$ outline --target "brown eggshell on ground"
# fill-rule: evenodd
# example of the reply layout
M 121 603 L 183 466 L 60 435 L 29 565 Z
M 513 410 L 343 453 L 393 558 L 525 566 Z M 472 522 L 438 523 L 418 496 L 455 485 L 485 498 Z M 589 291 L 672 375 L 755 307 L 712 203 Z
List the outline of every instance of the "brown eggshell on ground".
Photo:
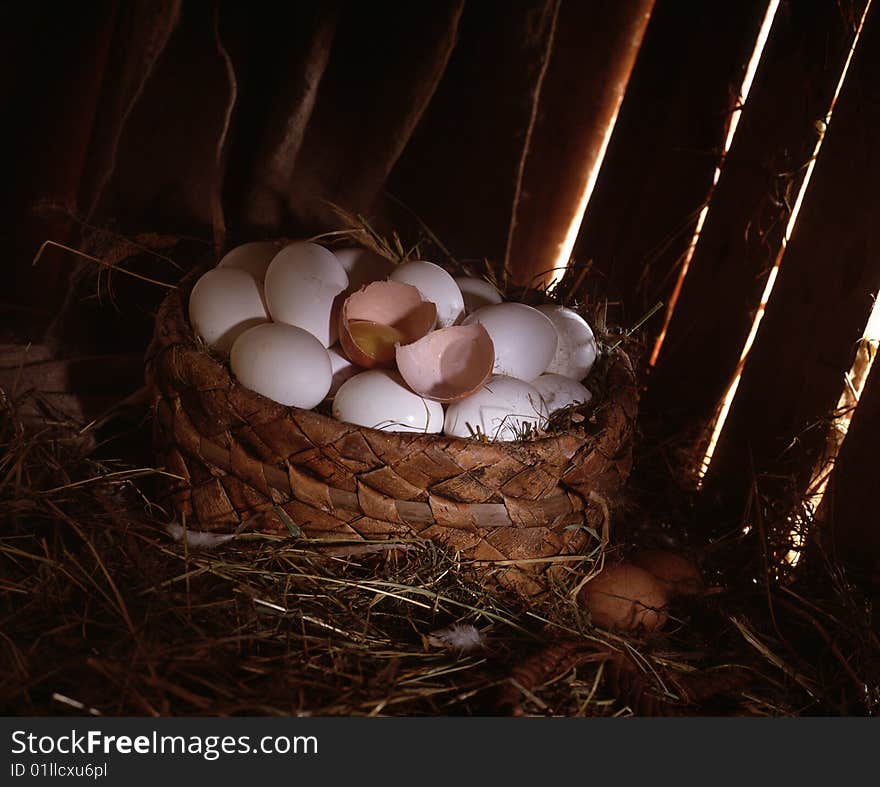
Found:
M 399 371 L 409 387 L 422 397 L 441 402 L 452 402 L 457 401 L 473 393 L 480 388 L 492 372 L 495 356 L 494 343 L 481 323 L 467 326 L 454 326 L 432 331 L 422 338 L 410 344 L 397 346 L 396 358 Z
M 664 625 L 667 619 L 668 590 L 662 583 L 644 569 L 624 562 L 606 566 L 601 573 L 586 584 L 578 594 L 579 601 L 589 609 L 594 625 L 611 630 L 652 632 Z
M 664 550 L 643 550 L 630 557 L 629 562 L 647 571 L 668 587 L 670 593 L 676 595 L 699 595 L 705 592 L 705 588 L 702 577 L 695 563 L 683 554 Z
M 400 282 L 390 281 L 379 281 L 370 284 L 347 297 L 341 309 L 339 324 L 340 344 L 351 361 L 365 368 L 391 365 L 394 360 L 393 345 L 386 351 L 369 352 L 355 340 L 351 328 L 352 323 L 372 323 L 378 326 L 386 326 L 396 329 L 403 343 L 413 342 L 425 336 L 436 324 L 436 306 L 431 302 L 423 301 L 417 288 Z

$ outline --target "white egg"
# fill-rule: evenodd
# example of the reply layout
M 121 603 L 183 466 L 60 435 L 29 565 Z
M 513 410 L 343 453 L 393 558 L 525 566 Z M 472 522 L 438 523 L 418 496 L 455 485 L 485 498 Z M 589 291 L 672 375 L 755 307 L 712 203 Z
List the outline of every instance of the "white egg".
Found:
M 374 369 L 359 373 L 342 384 L 333 399 L 333 414 L 338 420 L 383 431 L 438 433 L 443 429 L 444 414 L 441 403 L 424 399 L 408 389 L 398 373 L 387 370 Z
M 545 427 L 548 415 L 545 403 L 537 389 L 524 381 L 500 375 L 492 375 L 476 393 L 464 399 L 449 405 L 445 416 L 444 433 L 450 436 L 469 437 L 478 432 L 493 440 L 518 440 L 528 427 Z
M 492 339 L 495 349 L 495 362 L 493 373 L 525 380 L 533 380 L 545 371 L 555 355 L 557 344 L 557 332 L 549 318 L 536 309 L 524 304 L 508 302 L 480 308 L 466 318 L 463 324 L 468 325 L 477 322 L 482 324 Z
M 532 384 L 541 395 L 547 407 L 549 415 L 558 410 L 576 404 L 586 404 L 592 399 L 592 393 L 577 381 L 554 373 L 546 373 L 535 379 Z
M 192 289 L 189 300 L 189 316 L 194 332 L 210 346 L 224 353 L 228 353 L 233 343 L 245 330 L 269 320 L 259 284 L 250 274 L 243 270 L 225 267 L 212 269 L 200 277 Z
M 315 337 L 303 329 L 281 323 L 272 323 L 254 327 L 243 333 L 233 345 L 230 356 L 230 363 L 233 373 L 242 385 L 281 404 L 306 409 L 312 409 L 325 398 L 331 385 L 332 367 L 328 352 Z
M 341 305 L 337 298 L 348 287 L 348 277 L 344 269 L 332 252 L 317 244 L 306 242 L 296 242 L 284 247 L 273 259 L 266 273 L 265 286 L 266 300 L 269 312 L 275 321 L 302 328 L 313 334 L 326 348 L 334 344 L 338 336 L 338 309 Z
M 454 279 L 462 294 L 466 313 L 470 314 L 483 306 L 501 303 L 503 299 L 498 290 L 489 282 L 484 279 L 473 277 L 459 277 Z
M 435 304 L 437 309 L 437 328 L 443 328 L 458 324 L 464 316 L 465 310 L 463 295 L 452 276 L 438 265 L 426 261 L 418 260 L 404 263 L 395 267 L 388 279 L 412 285 L 417 288 L 424 299 Z
M 548 372 L 562 375 L 575 380 L 583 380 L 589 373 L 597 357 L 598 348 L 592 329 L 583 317 L 571 309 L 555 305 L 544 305 L 537 308 L 550 319 L 557 331 L 558 337 L 558 345 L 553 360 L 547 368 Z
M 334 249 L 333 253 L 347 273 L 349 280 L 348 290 L 353 292 L 372 282 L 386 279 L 394 269 L 395 263 L 369 250 L 359 247 Z
M 361 370 L 347 358 L 342 351 L 338 344 L 328 349 L 328 353 L 331 361 L 332 377 L 332 381 L 329 394 L 333 396 L 342 384 Z
M 244 270 L 254 276 L 262 286 L 268 267 L 274 257 L 281 248 L 281 244 L 274 241 L 260 241 L 247 243 L 236 247 L 227 252 L 219 262 L 217 267 L 230 267 Z

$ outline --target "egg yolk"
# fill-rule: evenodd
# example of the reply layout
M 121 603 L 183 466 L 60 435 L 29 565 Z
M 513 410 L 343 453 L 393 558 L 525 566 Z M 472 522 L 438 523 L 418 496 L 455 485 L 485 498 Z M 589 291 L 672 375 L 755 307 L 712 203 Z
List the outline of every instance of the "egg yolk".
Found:
M 354 342 L 365 354 L 381 363 L 389 363 L 395 359 L 395 344 L 405 342 L 405 335 L 399 330 L 391 326 L 384 325 L 370 321 L 352 321 L 349 325 L 349 330 Z

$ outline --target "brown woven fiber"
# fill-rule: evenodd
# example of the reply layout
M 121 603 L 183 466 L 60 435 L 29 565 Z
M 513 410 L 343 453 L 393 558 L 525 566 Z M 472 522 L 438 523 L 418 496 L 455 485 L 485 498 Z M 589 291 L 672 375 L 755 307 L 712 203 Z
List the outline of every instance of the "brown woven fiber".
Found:
M 542 591 L 547 568 L 559 562 L 547 558 L 581 555 L 598 544 L 582 525 L 607 533 L 611 511 L 617 506 L 631 465 L 632 432 L 637 406 L 637 390 L 630 358 L 618 349 L 609 355 L 602 395 L 581 428 L 526 441 L 496 443 L 434 435 L 384 432 L 340 422 L 320 413 L 280 405 L 237 384 L 228 367 L 198 343 L 185 316 L 189 287 L 184 284 L 166 297 L 158 313 L 154 337 L 147 355 L 147 375 L 155 408 L 154 435 L 158 463 L 180 480 L 168 480 L 168 495 L 176 513 L 191 530 L 236 534 L 247 530 L 283 534 L 299 528 L 304 536 L 314 539 L 428 538 L 459 554 L 463 565 L 478 567 L 502 585 L 530 595 Z

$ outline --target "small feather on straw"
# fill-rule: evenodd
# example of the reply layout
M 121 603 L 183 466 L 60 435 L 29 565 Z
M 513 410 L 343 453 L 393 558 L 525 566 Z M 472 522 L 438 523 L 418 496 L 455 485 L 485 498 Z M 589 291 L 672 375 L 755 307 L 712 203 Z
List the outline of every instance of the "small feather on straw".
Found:
M 426 639 L 428 645 L 453 650 L 457 650 L 465 653 L 482 648 L 485 644 L 483 635 L 476 627 L 470 624 L 455 624 L 447 628 L 431 632 Z

